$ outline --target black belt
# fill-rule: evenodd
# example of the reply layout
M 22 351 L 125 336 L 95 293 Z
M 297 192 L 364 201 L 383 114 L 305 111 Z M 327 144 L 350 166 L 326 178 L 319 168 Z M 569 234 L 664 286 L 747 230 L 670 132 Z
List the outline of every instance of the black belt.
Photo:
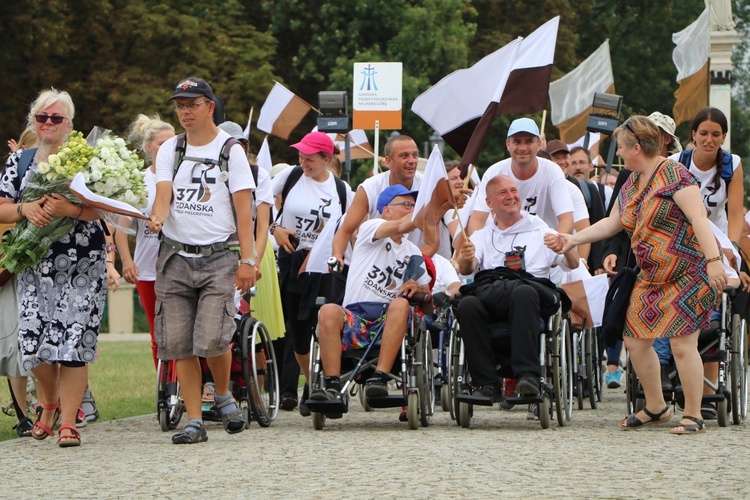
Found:
M 210 245 L 195 245 L 185 244 L 172 239 L 161 234 L 161 238 L 163 242 L 171 247 L 175 250 L 206 257 L 211 255 L 216 252 L 223 251 L 231 248 L 231 247 L 235 245 L 228 241 L 215 243 Z

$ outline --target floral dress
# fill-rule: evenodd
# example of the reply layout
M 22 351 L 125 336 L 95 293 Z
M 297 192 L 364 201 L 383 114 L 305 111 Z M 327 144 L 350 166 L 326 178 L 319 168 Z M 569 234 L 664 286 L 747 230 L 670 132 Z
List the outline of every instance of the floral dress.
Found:
M 680 164 L 671 160 L 667 160 L 659 166 L 659 170 L 650 184 L 641 193 L 637 187 L 639 174 L 633 173 L 620 191 L 621 221 L 630 238 L 634 255 L 641 270 L 634 285 L 623 331 L 624 336 L 639 338 L 652 338 L 688 335 L 709 325 L 710 316 L 716 302 L 716 296 L 708 280 L 705 257 L 688 219 L 672 198 L 673 194 L 683 188 L 697 184 L 696 178 Z
M 39 265 L 25 270 L 19 275 L 17 289 L 19 301 L 19 349 L 24 370 L 30 370 L 41 364 L 59 361 L 92 362 L 96 359 L 97 339 L 106 296 L 106 261 L 104 233 L 98 222 L 77 221 L 72 231 L 54 244 Z M 16 153 L 10 157 L 0 177 L 0 196 L 17 201 L 36 166 L 32 165 L 21 180 L 18 176 L 17 165 L 20 155 Z

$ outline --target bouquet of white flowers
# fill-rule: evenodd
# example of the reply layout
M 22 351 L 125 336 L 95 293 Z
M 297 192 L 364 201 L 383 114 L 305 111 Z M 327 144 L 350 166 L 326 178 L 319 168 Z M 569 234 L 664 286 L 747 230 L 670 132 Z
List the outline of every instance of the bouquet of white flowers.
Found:
M 134 151 L 128 149 L 123 139 L 109 135 L 100 138 L 92 145 L 88 145 L 81 132 L 73 131 L 55 154 L 49 155 L 48 162 L 39 162 L 23 192 L 22 200 L 26 202 L 38 200 L 46 194 L 55 192 L 63 195 L 75 203 L 80 201 L 67 189 L 73 177 L 80 171 L 84 177 L 88 188 L 94 193 L 131 204 L 139 209 L 147 204 L 147 196 L 142 169 L 143 162 Z M 31 224 L 25 219 L 17 223 L 5 240 L 0 245 L 0 266 L 16 274 L 41 262 L 53 244 L 71 231 L 77 220 L 67 217 L 53 217 L 48 225 L 41 227 Z

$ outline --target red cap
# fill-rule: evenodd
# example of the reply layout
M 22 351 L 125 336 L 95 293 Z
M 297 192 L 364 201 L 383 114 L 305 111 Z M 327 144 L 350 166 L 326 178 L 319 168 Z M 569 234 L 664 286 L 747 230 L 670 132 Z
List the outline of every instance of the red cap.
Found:
M 324 132 L 311 132 L 304 136 L 300 142 L 293 145 L 290 147 L 297 149 L 302 153 L 310 155 L 318 153 L 323 153 L 329 155 L 333 155 L 334 151 L 334 143 Z

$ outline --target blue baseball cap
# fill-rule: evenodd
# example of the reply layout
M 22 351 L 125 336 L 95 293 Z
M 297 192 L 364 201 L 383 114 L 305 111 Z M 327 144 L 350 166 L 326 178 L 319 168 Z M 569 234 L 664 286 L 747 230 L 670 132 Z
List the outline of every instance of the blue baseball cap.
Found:
M 391 202 L 394 198 L 398 196 L 411 195 L 416 199 L 419 191 L 411 191 L 399 183 L 388 187 L 378 196 L 377 207 L 378 212 L 383 213 L 383 208 Z
M 537 137 L 540 137 L 539 129 L 536 123 L 532 119 L 528 118 L 519 118 L 512 122 L 508 131 L 507 137 L 509 138 L 514 135 L 520 133 L 528 133 L 533 135 Z

